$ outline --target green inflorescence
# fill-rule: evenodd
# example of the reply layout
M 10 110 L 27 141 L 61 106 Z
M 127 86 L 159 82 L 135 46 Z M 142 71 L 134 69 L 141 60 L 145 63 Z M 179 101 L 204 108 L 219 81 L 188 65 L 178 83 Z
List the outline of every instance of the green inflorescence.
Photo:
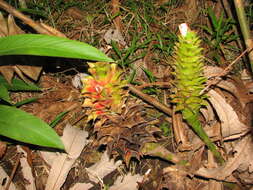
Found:
M 188 31 L 185 36 L 179 36 L 179 41 L 176 45 L 176 52 L 174 66 L 175 71 L 174 72 L 175 80 L 175 84 L 176 88 L 174 89 L 173 102 L 176 103 L 176 111 L 182 111 L 184 119 L 188 118 L 193 114 L 199 114 L 200 107 L 206 104 L 205 100 L 206 96 L 204 95 L 200 95 L 200 93 L 204 88 L 204 84 L 206 79 L 203 75 L 203 69 L 204 65 L 202 55 L 201 53 L 202 49 L 200 46 L 201 41 L 193 31 Z
M 172 102 L 176 104 L 176 111 L 181 111 L 183 117 L 192 128 L 203 141 L 212 152 L 217 159 L 220 163 L 225 163 L 221 155 L 216 148 L 214 144 L 210 139 L 202 127 L 200 122 L 198 118 L 200 110 L 202 106 L 206 105 L 206 100 L 207 96 L 201 94 L 202 90 L 204 89 L 204 85 L 207 79 L 203 76 L 204 62 L 203 63 L 202 49 L 200 46 L 201 41 L 198 37 L 195 32 L 188 30 L 187 32 L 187 26 L 184 31 L 181 31 L 182 35 L 179 36 L 179 41 L 176 45 L 175 53 L 174 72 L 175 79 L 174 84 L 175 85 L 174 92 L 172 96 Z

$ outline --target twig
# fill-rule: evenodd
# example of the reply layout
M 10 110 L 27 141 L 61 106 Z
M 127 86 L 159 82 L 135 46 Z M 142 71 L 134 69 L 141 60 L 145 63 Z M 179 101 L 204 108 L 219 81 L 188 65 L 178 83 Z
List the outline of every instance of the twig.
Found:
M 39 33 L 44 34 L 56 36 L 60 36 L 65 37 L 65 35 L 57 30 L 50 27 L 42 23 L 37 23 L 35 22 L 30 18 L 26 16 L 7 3 L 2 0 L 0 0 L 0 8 L 1 8 L 18 18 L 31 27 Z
M 147 155 L 161 158 L 168 161 L 173 163 L 175 164 L 184 163 L 185 165 L 189 164 L 188 161 L 184 160 L 176 154 L 171 152 L 158 143 L 147 143 L 142 147 L 141 152 L 143 155 Z
M 5 190 L 8 190 L 12 180 L 13 180 L 15 174 L 19 164 L 20 163 L 20 159 L 22 155 L 20 152 L 17 156 L 17 159 L 15 163 L 14 167 L 10 176 L 9 179 L 8 183 L 6 185 Z
M 136 88 L 141 89 L 153 86 L 166 87 L 170 87 L 171 85 L 170 86 L 168 82 L 153 82 L 151 83 L 146 83 L 138 86 L 138 87 Z
M 221 77 L 226 75 L 232 70 L 232 66 L 239 61 L 240 58 L 246 54 L 244 53 L 251 52 L 253 48 L 248 48 L 245 50 L 232 62 L 219 74 L 211 81 L 210 82 L 200 93 L 201 94 L 202 94 L 209 90 L 211 86 L 216 85 L 222 80 Z
M 137 88 L 130 84 L 127 85 L 130 91 L 135 94 L 148 103 L 152 105 L 158 109 L 171 116 L 172 115 L 172 111 L 168 106 L 163 104 L 159 102 L 154 98 L 142 92 Z

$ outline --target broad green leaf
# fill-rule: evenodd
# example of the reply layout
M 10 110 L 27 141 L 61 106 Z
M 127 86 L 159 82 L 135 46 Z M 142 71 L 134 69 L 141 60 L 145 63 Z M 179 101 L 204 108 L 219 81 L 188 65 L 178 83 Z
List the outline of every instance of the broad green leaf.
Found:
M 0 99 L 1 99 L 11 104 L 11 103 L 10 100 L 11 102 L 7 88 L 2 84 L 0 82 Z
M 23 81 L 19 79 L 15 78 L 12 81 L 12 85 L 9 84 L 4 78 L 4 77 L 0 75 L 0 84 L 1 84 L 7 88 L 7 90 L 14 91 L 40 91 L 41 89 L 37 86 L 31 83 L 28 84 Z
M 0 135 L 23 142 L 41 146 L 56 148 L 60 149 L 64 149 L 64 146 L 61 141 L 59 137 L 53 129 L 48 125 L 40 119 L 32 115 L 14 107 L 2 105 L 0 105 Z
M 94 47 L 85 43 L 64 38 L 46 35 L 36 34 L 22 34 L 18 35 L 14 35 L 0 38 L 0 55 L 27 55 L 48 56 L 59 57 L 84 59 L 98 61 L 113 62 L 113 60 L 105 55 L 105 54 Z

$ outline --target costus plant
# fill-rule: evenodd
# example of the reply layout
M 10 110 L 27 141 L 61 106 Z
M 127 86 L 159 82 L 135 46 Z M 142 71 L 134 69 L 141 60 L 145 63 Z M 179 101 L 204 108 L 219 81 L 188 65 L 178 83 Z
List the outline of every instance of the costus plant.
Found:
M 203 90 L 206 79 L 203 75 L 203 70 L 204 66 L 202 53 L 202 49 L 200 46 L 201 42 L 194 31 L 189 30 L 186 24 L 182 24 L 178 27 L 180 28 L 181 35 L 179 35 L 179 41 L 176 45 L 175 53 L 174 70 L 174 75 L 175 79 L 174 84 L 175 85 L 174 92 L 172 96 L 172 100 L 176 105 L 176 111 L 181 111 L 183 118 L 192 128 L 203 141 L 212 152 L 219 162 L 224 162 L 220 154 L 217 150 L 215 145 L 211 141 L 202 127 L 198 117 L 200 113 L 200 108 L 206 105 L 206 100 L 207 96 L 201 94 L 202 90 Z
M 123 98 L 127 95 L 127 91 L 123 88 L 126 84 L 126 81 L 121 79 L 122 74 L 122 70 L 119 69 L 116 64 L 112 64 L 104 62 L 96 62 L 94 63 L 88 63 L 89 67 L 90 67 L 88 71 L 92 75 L 86 76 L 82 79 L 83 86 L 82 93 L 85 99 L 82 106 L 91 108 L 92 112 L 89 116 L 88 120 L 95 119 L 100 115 L 104 115 L 109 112 L 119 113 L 122 106 Z

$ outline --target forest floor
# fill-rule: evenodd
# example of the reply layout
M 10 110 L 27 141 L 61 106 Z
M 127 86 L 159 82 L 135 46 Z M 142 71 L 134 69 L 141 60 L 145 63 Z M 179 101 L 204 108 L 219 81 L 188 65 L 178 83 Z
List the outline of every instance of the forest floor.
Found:
M 1 157 L 0 166 L 0 189 L 21 190 L 95 190 L 99 189 L 110 190 L 237 190 L 253 189 L 253 164 L 252 119 L 253 82 L 249 63 L 246 55 L 235 61 L 245 50 L 234 8 L 228 1 L 182 0 L 113 0 L 109 1 L 99 0 L 76 1 L 66 0 L 49 1 L 45 0 L 26 0 L 26 9 L 21 9 L 16 1 L 9 1 L 11 5 L 37 23 L 42 22 L 58 30 L 68 38 L 87 43 L 97 48 L 113 59 L 117 65 L 123 72 L 123 76 L 130 84 L 125 92 L 120 114 L 109 116 L 105 119 L 88 119 L 91 113 L 89 108 L 83 106 L 84 98 L 81 94 L 82 84 L 81 79 L 84 73 L 88 74 L 88 67 L 85 60 L 54 58 L 42 58 L 28 56 L 23 60 L 31 66 L 25 71 L 19 67 L 21 73 L 25 73 L 22 79 L 31 81 L 41 87 L 42 92 L 11 92 L 11 98 L 14 103 L 33 97 L 39 97 L 37 101 L 21 106 L 22 110 L 37 116 L 47 123 L 51 123 L 59 114 L 64 113 L 54 128 L 68 149 L 66 153 L 61 153 L 56 150 L 16 142 L 6 143 L 4 138 L 0 148 Z M 215 144 L 225 161 L 223 165 L 219 164 L 205 145 L 182 117 L 181 113 L 175 111 L 175 105 L 171 102 L 174 82 L 173 67 L 175 45 L 178 40 L 179 31 L 178 26 L 185 22 L 201 38 L 205 65 L 204 74 L 207 79 L 207 105 L 201 108 L 199 119 L 207 134 Z M 8 25 L 16 31 L 22 30 L 26 33 L 36 33 L 14 15 L 16 24 Z M 253 3 L 245 1 L 245 9 L 249 20 L 252 36 L 253 18 Z M 17 71 L 13 68 L 23 64 L 17 61 L 12 63 L 12 74 Z M 214 22 L 222 22 L 220 28 L 213 26 Z M 3 72 L 0 65 L 1 74 L 6 77 L 10 71 Z M 31 77 L 33 73 L 39 73 L 36 80 Z M 3 15 L 6 19 L 9 13 L 3 11 Z

